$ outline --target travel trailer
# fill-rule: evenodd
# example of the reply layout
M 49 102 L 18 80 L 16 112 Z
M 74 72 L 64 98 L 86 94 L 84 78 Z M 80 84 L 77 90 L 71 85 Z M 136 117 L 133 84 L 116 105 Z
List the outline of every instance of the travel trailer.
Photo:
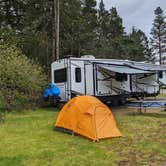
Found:
M 54 83 L 60 88 L 60 92 L 61 101 L 65 102 L 69 100 L 75 96 L 82 95 L 92 95 L 98 97 L 102 101 L 108 104 L 110 103 L 115 105 L 119 104 L 123 104 L 127 98 L 134 97 L 139 97 L 143 95 L 141 94 L 146 94 L 146 96 L 153 96 L 159 94 L 158 73 L 158 69 L 152 70 L 147 70 L 142 67 L 143 63 L 140 64 L 129 61 L 108 59 L 96 59 L 92 56 L 84 56 L 80 58 L 75 58 L 71 57 L 58 60 L 52 63 L 51 68 L 52 83 Z
M 104 70 L 103 66 L 107 67 L 107 61 L 105 60 L 94 59 L 94 58 L 90 56 L 91 57 L 73 58 L 69 58 L 63 59 L 53 62 L 51 67 L 52 75 L 52 83 L 55 83 L 60 89 L 61 95 L 60 93 L 61 100 L 66 102 L 75 96 L 80 95 L 92 95 L 97 97 L 101 100 L 107 103 L 112 102 L 112 103 L 119 102 L 124 102 L 125 98 L 130 94 L 130 91 L 128 87 L 128 82 L 127 75 L 122 74 L 122 76 L 119 72 L 119 76 L 115 71 L 110 71 L 108 75 L 107 70 Z

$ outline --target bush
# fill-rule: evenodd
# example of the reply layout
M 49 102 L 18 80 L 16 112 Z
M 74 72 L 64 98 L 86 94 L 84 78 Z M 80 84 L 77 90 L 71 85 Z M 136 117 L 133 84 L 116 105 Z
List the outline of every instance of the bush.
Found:
M 4 45 L 0 44 L 0 87 L 1 91 L 0 94 L 2 103 L 5 108 L 10 110 L 13 109 L 26 109 L 35 107 L 39 105 L 43 89 L 45 87 L 46 83 L 46 78 L 47 78 L 42 68 L 37 64 L 33 61 L 29 59 L 24 55 L 22 53 L 19 49 L 14 46 L 8 45 Z

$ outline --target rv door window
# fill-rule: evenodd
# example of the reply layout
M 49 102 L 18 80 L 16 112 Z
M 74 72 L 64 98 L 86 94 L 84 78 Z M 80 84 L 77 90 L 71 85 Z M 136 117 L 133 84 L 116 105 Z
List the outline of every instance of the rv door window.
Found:
M 66 82 L 67 80 L 67 70 L 65 67 L 64 69 L 54 70 L 54 82 L 57 83 Z
M 77 82 L 81 82 L 81 68 L 75 68 L 75 81 Z
M 163 78 L 163 72 L 161 71 L 159 71 L 159 78 Z
M 116 81 L 120 81 L 121 82 L 129 80 L 127 78 L 127 74 L 116 73 Z

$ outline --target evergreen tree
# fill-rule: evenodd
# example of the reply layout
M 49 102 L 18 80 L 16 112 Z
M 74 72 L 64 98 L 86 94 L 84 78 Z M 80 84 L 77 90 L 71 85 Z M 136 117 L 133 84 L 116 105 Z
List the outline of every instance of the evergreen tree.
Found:
M 134 29 L 130 35 L 126 35 L 124 29 L 122 19 L 115 8 L 106 11 L 103 0 L 100 0 L 99 9 L 96 8 L 96 0 L 64 0 L 60 2 L 60 57 L 68 55 L 80 56 L 86 54 L 92 54 L 101 58 L 114 58 L 138 60 L 143 60 L 145 56 L 148 59 L 152 60 L 153 57 L 151 56 L 147 38 L 141 31 Z M 53 0 L 13 0 L 0 0 L 0 42 L 13 43 L 22 49 L 23 53 L 29 57 L 37 60 L 41 64 L 50 68 L 52 44 L 53 6 Z M 162 52 L 164 51 L 163 43 L 161 44 Z M 163 42 L 164 38 L 162 38 Z
M 103 0 L 100 1 L 102 2 L 100 2 L 97 16 L 98 16 L 97 38 L 96 53 L 94 54 L 98 57 L 102 58 L 102 57 L 104 58 L 108 56 L 110 52 L 109 50 L 110 50 L 109 42 L 107 38 L 107 35 L 109 31 L 109 13 L 105 8 L 105 6 Z
M 41 64 L 45 65 L 49 65 L 50 61 L 49 53 L 51 49 L 50 45 L 51 41 L 51 37 L 52 33 L 51 29 L 52 26 L 51 21 L 52 13 L 51 9 L 52 3 L 51 1 L 47 1 L 39 0 L 38 1 L 32 0 L 31 1 L 27 0 L 21 1 L 23 0 L 1 0 L 0 6 L 1 10 L 0 14 L 0 18 L 2 18 L 0 24 L 0 31 L 1 41 L 9 43 L 13 43 L 22 49 L 23 53 L 24 53 L 29 57 L 38 60 Z
M 81 38 L 82 34 L 81 30 L 83 19 L 82 21 L 81 8 L 81 4 L 80 0 L 62 0 L 64 1 L 60 1 L 60 33 L 61 53 L 61 57 L 67 55 L 69 55 L 80 56 L 81 52 Z
M 114 8 L 110 9 L 109 16 L 109 26 L 107 34 L 108 41 L 109 39 L 110 53 L 109 58 L 123 58 L 124 54 L 123 40 L 124 36 L 125 32 L 124 34 L 124 29 L 122 21 L 122 18 L 119 16 L 117 11 L 116 8 L 112 7 Z
M 81 36 L 81 43 L 80 43 L 82 48 L 81 49 L 81 53 L 84 54 L 93 54 L 95 53 L 95 49 L 97 37 L 97 13 L 96 4 L 97 4 L 95 0 L 83 0 L 82 3 L 82 18 L 83 20 L 82 25 L 80 25 L 82 35 Z
M 124 29 L 122 21 L 122 18 L 119 16 L 115 7 L 114 6 L 111 10 L 110 8 L 110 19 L 109 32 L 109 36 L 107 36 L 111 39 L 112 39 L 122 36 L 124 33 Z
M 107 36 L 108 31 L 109 29 L 108 30 L 109 26 L 108 28 L 109 24 L 109 13 L 105 8 L 105 6 L 103 0 L 101 0 L 100 4 L 99 5 L 98 14 L 98 18 L 99 26 L 98 24 L 99 28 L 98 26 L 99 32 L 99 34 L 105 36 Z
M 8 0 L 0 0 L 0 28 L 6 28 L 16 30 L 17 32 L 23 28 L 23 22 L 24 24 L 23 20 L 25 15 L 25 3 L 23 1 L 17 0 L 12 0 L 14 1 Z
M 163 10 L 159 7 L 158 6 L 154 12 L 155 14 L 155 20 L 154 18 L 153 26 L 151 30 L 151 34 L 152 36 L 151 41 L 153 52 L 155 56 L 159 56 L 159 63 L 162 64 L 163 62 L 163 54 L 166 53 L 166 26 L 165 17 L 163 13 Z
M 153 60 L 151 55 L 151 51 L 149 47 L 148 40 L 144 32 L 138 29 L 138 30 L 133 27 L 132 32 L 129 36 L 129 38 L 131 42 L 129 42 L 128 49 L 129 49 L 128 53 L 129 55 L 129 59 L 137 61 L 141 61 L 146 59 L 150 61 L 152 61 Z

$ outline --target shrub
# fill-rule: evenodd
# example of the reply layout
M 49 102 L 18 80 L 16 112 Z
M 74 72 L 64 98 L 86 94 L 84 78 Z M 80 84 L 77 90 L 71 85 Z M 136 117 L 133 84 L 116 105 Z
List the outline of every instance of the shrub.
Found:
M 9 45 L 4 45 L 0 44 L 0 87 L 1 91 L 0 94 L 2 103 L 5 108 L 10 110 L 13 109 L 26 109 L 35 107 L 39 105 L 43 89 L 45 87 L 47 78 L 43 70 L 40 65 L 37 64 L 33 61 L 29 59 L 24 55 L 22 53 L 17 47 Z

